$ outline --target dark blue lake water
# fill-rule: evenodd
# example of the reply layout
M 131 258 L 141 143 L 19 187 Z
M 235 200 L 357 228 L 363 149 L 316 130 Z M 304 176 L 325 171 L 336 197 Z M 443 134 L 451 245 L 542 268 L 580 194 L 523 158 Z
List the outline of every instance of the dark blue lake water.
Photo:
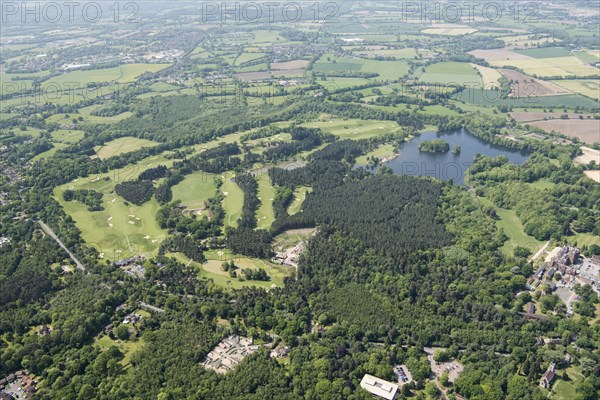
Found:
M 529 158 L 527 153 L 497 145 L 491 144 L 461 129 L 456 131 L 443 133 L 433 132 L 425 132 L 408 142 L 401 145 L 399 149 L 399 156 L 383 164 L 389 166 L 396 174 L 418 176 L 429 176 L 444 180 L 452 179 L 454 184 L 463 185 L 466 171 L 473 163 L 474 157 L 478 154 L 486 155 L 491 157 L 506 156 L 511 163 L 522 164 Z M 421 142 L 435 139 L 442 139 L 449 143 L 451 149 L 456 146 L 461 146 L 460 154 L 455 155 L 450 152 L 444 153 L 433 153 L 421 152 L 418 147 Z

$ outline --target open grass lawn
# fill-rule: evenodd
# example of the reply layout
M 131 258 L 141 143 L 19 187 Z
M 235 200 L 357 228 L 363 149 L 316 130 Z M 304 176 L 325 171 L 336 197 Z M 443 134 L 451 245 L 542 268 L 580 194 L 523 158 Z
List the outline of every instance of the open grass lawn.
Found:
M 398 132 L 401 128 L 396 122 L 388 121 L 349 119 L 342 119 L 332 118 L 332 119 L 309 122 L 301 125 L 310 128 L 321 128 L 323 131 L 334 134 L 342 139 L 364 139 L 378 136 L 384 134 Z
M 199 171 L 186 176 L 184 180 L 172 188 L 173 200 L 181 200 L 183 206 L 190 209 L 199 209 L 204 208 L 205 203 L 210 197 L 214 196 L 215 192 L 214 175 L 200 171 Z
M 89 124 L 110 124 L 118 122 L 131 116 L 133 114 L 127 111 L 117 115 L 111 116 L 98 116 L 90 114 L 95 110 L 101 108 L 101 105 L 94 105 L 80 108 L 78 113 L 56 114 L 51 116 L 46 119 L 47 122 L 62 124 L 71 124 L 73 119 L 83 118 L 83 121 L 77 123 L 82 125 Z
M 53 143 L 53 148 L 37 155 L 31 160 L 33 162 L 53 156 L 57 151 L 68 146 L 68 144 L 64 143 Z
M 137 150 L 143 147 L 152 147 L 158 144 L 157 143 L 146 139 L 141 139 L 133 137 L 123 137 L 121 138 L 115 139 L 100 146 L 96 146 L 95 149 L 97 157 L 101 159 L 105 159 L 122 154 Z
M 269 229 L 274 221 L 275 219 L 272 203 L 275 196 L 275 189 L 271 183 L 269 175 L 265 173 L 258 176 L 257 181 L 259 186 L 258 197 L 261 202 L 261 204 L 257 212 L 257 227 L 260 229 Z
M 254 286 L 263 288 L 268 290 L 273 287 L 282 287 L 284 278 L 290 275 L 293 271 L 293 267 L 286 267 L 273 264 L 268 261 L 259 259 L 235 255 L 231 254 L 229 250 L 224 249 L 222 250 L 210 250 L 204 253 L 208 261 L 203 264 L 193 262 L 190 264 L 198 270 L 198 278 L 212 279 L 214 283 L 224 288 L 237 289 Z M 272 279 L 269 281 L 242 281 L 238 278 L 230 277 L 228 272 L 221 270 L 222 262 L 233 260 L 236 266 L 240 269 L 244 269 L 248 268 L 253 269 L 263 268 Z M 181 253 L 169 253 L 168 255 L 173 256 L 181 262 L 187 264 L 190 259 Z
M 556 184 L 548 180 L 544 179 L 539 180 L 529 184 L 539 190 L 549 189 L 552 189 Z
M 243 204 L 244 194 L 237 184 L 230 179 L 234 176 L 228 173 L 229 174 L 225 174 L 225 179 L 222 188 L 223 193 L 225 197 L 223 201 L 223 206 L 225 210 L 225 226 L 237 227 L 237 220 L 241 217 Z
M 582 373 L 575 368 L 571 367 L 566 370 L 568 380 L 558 379 L 555 383 L 549 396 L 550 399 L 563 400 L 571 400 L 576 398 L 576 387 L 585 379 Z M 563 375 L 559 373 L 559 375 Z
M 482 80 L 475 69 L 470 63 L 452 62 L 442 62 L 426 66 L 425 72 L 420 76 L 420 81 L 430 83 L 453 84 L 477 84 L 482 85 Z
M 132 338 L 126 341 L 116 340 L 111 339 L 108 335 L 104 335 L 96 340 L 94 345 L 98 346 L 102 351 L 104 351 L 113 346 L 118 347 L 120 351 L 124 354 L 124 358 L 120 362 L 124 367 L 128 367 L 130 363 L 131 357 L 134 353 L 142 347 L 144 343 L 142 339 L 138 338 Z
M 161 242 L 167 235 L 166 230 L 162 230 L 156 221 L 156 216 L 159 206 L 154 198 L 140 206 L 131 204 L 126 205 L 124 200 L 114 192 L 115 183 L 135 179 L 144 170 L 162 164 L 170 166 L 173 160 L 167 160 L 162 156 L 154 156 L 143 160 L 137 164 L 95 176 L 80 178 L 55 188 L 53 196 L 63 208 L 74 220 L 77 228 L 81 230 L 82 238 L 91 246 L 97 249 L 105 259 L 114 260 L 137 254 L 143 254 L 147 256 L 155 255 Z M 102 205 L 105 209 L 101 211 L 89 212 L 87 206 L 77 201 L 65 202 L 61 194 L 68 189 L 90 189 L 103 193 Z
M 67 143 L 75 143 L 81 140 L 84 136 L 84 132 L 81 130 L 65 130 L 62 129 L 51 132 L 52 141 L 56 142 Z
M 380 80 L 398 80 L 408 72 L 408 63 L 404 61 L 382 61 L 370 59 L 366 59 L 347 57 L 340 57 L 330 54 L 325 54 L 317 61 L 313 67 L 313 71 L 322 73 L 348 71 L 351 72 L 376 73 L 380 76 L 371 79 Z
M 509 238 L 504 244 L 501 251 L 507 256 L 514 256 L 513 249 L 518 246 L 526 247 L 534 254 L 542 247 L 544 243 L 526 234 L 520 220 L 514 211 L 500 208 L 494 205 L 489 199 L 482 197 L 478 197 L 479 201 L 486 206 L 490 206 L 494 208 L 499 219 L 496 220 L 496 226 L 504 231 L 504 232 Z
M 301 210 L 302 206 L 307 194 L 308 193 L 312 192 L 312 187 L 302 186 L 296 188 L 294 192 L 294 199 L 288 208 L 288 214 L 293 215 L 297 213 Z
M 589 245 L 595 244 L 600 246 L 600 237 L 594 235 L 590 233 L 577 233 L 573 236 L 567 237 L 567 241 L 571 244 L 577 242 L 577 245 L 580 247 L 584 245 L 591 246 Z

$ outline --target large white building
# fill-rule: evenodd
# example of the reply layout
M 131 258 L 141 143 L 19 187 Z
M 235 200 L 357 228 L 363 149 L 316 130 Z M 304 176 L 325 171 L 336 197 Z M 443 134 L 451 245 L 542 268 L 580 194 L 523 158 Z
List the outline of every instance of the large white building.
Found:
M 360 386 L 367 391 L 377 397 L 388 400 L 394 400 L 397 398 L 398 386 L 392 383 L 378 378 L 368 374 L 365 374 L 360 383 Z

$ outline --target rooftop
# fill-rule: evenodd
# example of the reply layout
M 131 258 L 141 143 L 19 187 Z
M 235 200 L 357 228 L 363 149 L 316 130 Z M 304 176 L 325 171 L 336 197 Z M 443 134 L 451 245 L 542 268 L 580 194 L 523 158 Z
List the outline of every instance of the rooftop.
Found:
M 398 386 L 392 383 L 378 378 L 368 374 L 366 374 L 361 381 L 360 386 L 364 389 L 373 394 L 387 400 L 391 400 L 395 399 L 396 394 L 398 390 Z

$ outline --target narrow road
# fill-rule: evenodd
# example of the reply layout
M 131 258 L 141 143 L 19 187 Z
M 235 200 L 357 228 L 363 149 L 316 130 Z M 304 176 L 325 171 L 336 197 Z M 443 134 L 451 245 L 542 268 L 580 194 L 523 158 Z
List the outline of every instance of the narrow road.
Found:
M 56 241 L 61 248 L 66 251 L 66 252 L 76 265 L 76 267 L 82 271 L 85 271 L 85 267 L 83 265 L 67 248 L 48 225 L 46 225 L 42 220 L 38 220 L 39 223 L 43 231 Z
M 529 262 L 536 260 L 546 249 L 549 246 L 550 242 L 551 241 L 549 241 L 545 243 L 539 251 L 530 258 Z
M 159 313 L 163 313 L 166 312 L 162 309 L 148 304 L 144 302 L 140 302 L 140 307 L 144 308 L 148 310 L 154 311 Z

